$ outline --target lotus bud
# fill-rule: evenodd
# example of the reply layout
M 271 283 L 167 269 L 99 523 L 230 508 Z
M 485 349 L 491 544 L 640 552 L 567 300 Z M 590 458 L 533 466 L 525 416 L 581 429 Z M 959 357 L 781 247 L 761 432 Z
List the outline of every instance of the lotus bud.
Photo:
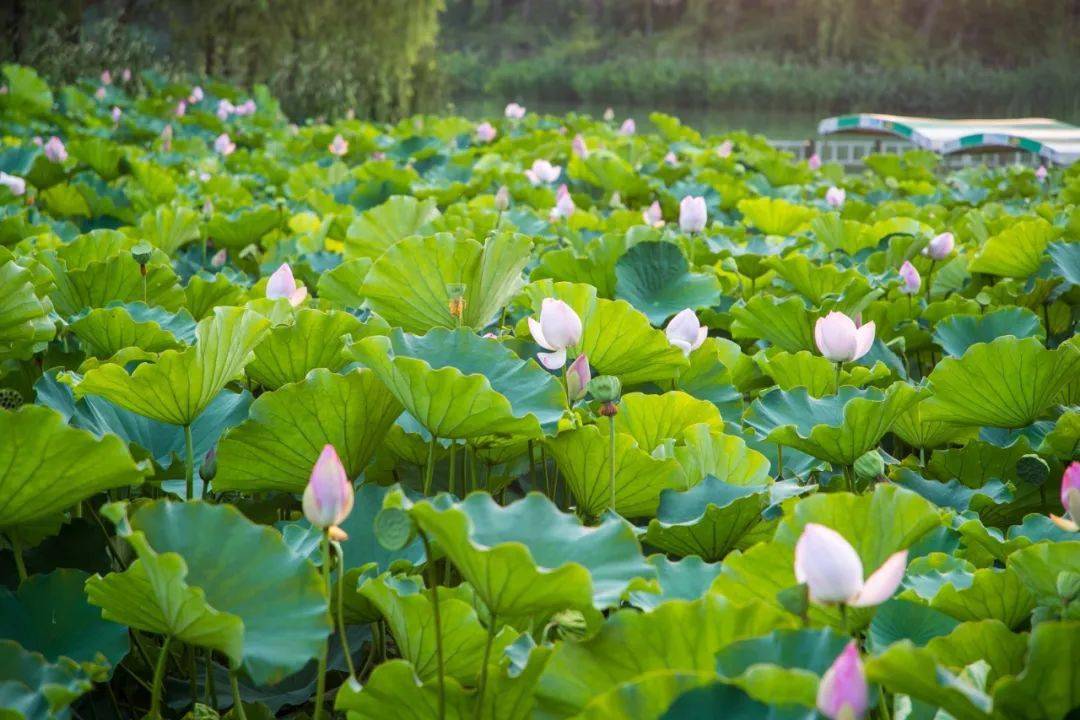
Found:
M 171 124 L 167 124 L 163 129 L 160 135 L 161 141 L 162 139 L 163 150 L 167 152 L 171 151 L 171 145 L 173 137 L 173 130 Z
M 97 88 L 94 94 L 95 98 L 100 101 L 106 98 L 106 88 L 102 86 Z
M 210 258 L 210 266 L 216 269 L 223 267 L 226 264 L 228 255 L 226 247 L 221 249 Z
M 236 114 L 242 116 L 247 116 L 254 115 L 257 110 L 257 106 L 254 100 L 249 99 L 235 108 Z
M 609 375 L 602 375 L 591 379 L 587 384 L 587 391 L 594 399 L 602 403 L 613 403 L 618 401 L 621 396 L 621 383 L 617 376 Z
M 43 150 L 46 158 L 53 163 L 62 163 L 66 161 L 68 157 L 68 153 L 64 144 L 58 136 L 52 136 L 43 146 Z
M 223 133 L 216 138 L 214 144 L 214 148 L 216 152 L 226 157 L 230 155 L 236 150 L 236 146 L 227 133 Z
M 869 690 L 863 666 L 856 642 L 851 640 L 825 673 L 820 682 L 816 700 L 817 709 L 830 720 L 861 720 L 865 715 L 869 706 Z
M 1062 477 L 1061 496 L 1062 505 L 1074 521 L 1080 520 L 1080 462 L 1074 460 L 1066 469 Z
M 488 143 L 495 139 L 497 132 L 493 125 L 488 122 L 483 122 L 476 126 L 475 131 L 476 138 L 483 143 Z
M 121 76 L 123 82 L 127 83 L 131 81 L 132 77 L 132 73 L 131 68 L 125 67 L 122 72 Z
M 875 322 L 870 322 L 860 327 L 850 317 L 840 312 L 834 311 L 823 317 L 818 319 L 815 325 L 815 341 L 819 351 L 825 358 L 833 362 L 846 362 L 858 360 L 869 352 L 875 338 Z
M 1048 175 L 1048 171 L 1046 167 L 1041 164 L 1035 172 L 1036 179 L 1040 182 L 1044 182 Z
M 223 121 L 227 119 L 230 115 L 234 113 L 236 108 L 229 100 L 223 99 L 219 101 L 216 111 L 216 114 L 219 119 Z
M 187 102 L 184 100 L 180 100 L 177 104 L 175 108 L 175 113 L 176 117 L 184 117 L 186 114 L 187 106 Z
M 680 201 L 680 213 L 679 220 L 680 228 L 683 232 L 692 233 L 703 231 L 707 223 L 708 214 L 704 197 L 686 196 Z
M 643 219 L 646 225 L 653 227 L 663 227 L 665 223 L 663 217 L 662 209 L 658 201 L 654 201 L 650 206 L 643 211 Z
M 556 195 L 556 205 L 552 210 L 550 216 L 551 221 L 569 217 L 575 212 L 576 207 L 565 184 L 561 185 Z
M 882 476 L 885 470 L 885 462 L 881 455 L 876 450 L 872 450 L 857 458 L 854 464 L 854 469 L 857 477 L 869 480 L 874 480 Z
M 118 124 L 122 116 L 122 111 L 118 106 L 113 106 L 111 110 L 111 118 L 114 124 Z
M 307 295 L 307 288 L 297 285 L 289 263 L 283 263 L 271 276 L 266 286 L 266 297 L 270 299 L 285 298 L 289 300 L 293 308 L 302 304 Z
M 500 212 L 504 212 L 510 208 L 510 193 L 507 186 L 503 185 L 497 190 L 495 197 L 495 208 Z
M 539 321 L 530 317 L 528 321 L 530 332 L 535 342 L 541 347 L 552 352 L 538 354 L 538 359 L 543 366 L 549 369 L 556 369 L 564 366 L 566 359 L 566 349 L 578 345 L 582 336 L 582 324 L 579 316 L 568 304 L 561 300 L 553 298 L 546 298 L 542 301 Z
M 354 500 L 353 488 L 341 461 L 333 446 L 326 444 L 313 468 L 302 498 L 303 511 L 309 522 L 314 526 L 326 529 L 337 526 L 346 519 L 351 511 Z
M 458 283 L 446 284 L 448 296 L 448 308 L 451 316 L 460 322 L 466 307 L 466 300 L 465 295 L 468 287 L 464 284 Z
M 526 108 L 523 106 L 515 102 L 511 102 L 505 107 L 504 114 L 507 119 L 518 120 L 524 117 L 526 113 Z
M 102 85 L 109 85 L 112 83 L 112 79 L 111 72 L 107 69 L 102 71 L 100 78 Z
M 670 166 L 674 166 L 678 164 L 678 157 L 674 151 L 669 151 L 664 158 L 665 163 Z
M 949 232 L 945 232 L 934 237 L 922 251 L 923 255 L 927 256 L 936 261 L 945 259 L 952 253 L 955 245 L 955 239 L 953 233 Z
M 807 523 L 796 544 L 794 568 L 796 581 L 807 584 L 811 601 L 819 603 L 840 603 L 855 607 L 875 606 L 890 598 L 900 584 L 906 568 L 907 550 L 900 551 L 892 555 L 864 581 L 862 563 L 854 548 L 836 531 L 817 523 Z
M 716 152 L 719 158 L 726 159 L 730 157 L 733 151 L 733 144 L 731 140 L 724 140 L 718 147 Z
M 559 178 L 561 171 L 561 166 L 553 165 L 545 159 L 537 159 L 532 165 L 530 169 L 525 174 L 533 185 L 537 185 L 543 183 L 553 183 Z
M 26 183 L 23 178 L 0 171 L 0 186 L 6 187 L 14 196 L 21 196 L 25 193 L 26 187 Z
M 687 356 L 703 344 L 707 336 L 708 328 L 701 325 L 696 315 L 692 309 L 686 308 L 674 316 L 665 329 L 665 333 L 669 343 L 678 348 Z
M 588 149 L 583 136 L 580 133 L 575 135 L 572 142 L 572 151 L 575 156 L 583 158 L 588 157 Z
M 329 152 L 334 156 L 341 157 L 347 154 L 350 146 L 341 134 L 336 134 L 328 147 Z
M 841 207 L 844 203 L 846 199 L 846 192 L 844 189 L 833 186 L 827 190 L 825 197 L 826 202 L 830 207 L 837 208 Z
M 612 107 L 607 107 L 603 113 L 602 117 L 604 121 L 609 122 L 613 121 L 615 116 L 614 111 Z
M 154 247 L 146 241 L 140 241 L 130 249 L 132 256 L 139 265 L 145 267 L 151 259 Z
M 206 453 L 200 466 L 199 473 L 200 477 L 206 482 L 212 481 L 216 475 L 217 466 L 216 453 L 216 445 Z
M 571 402 L 579 400 L 586 394 L 586 389 L 591 379 L 591 373 L 587 358 L 585 354 L 580 354 L 568 368 L 566 372 L 567 395 Z
M 633 118 L 627 118 L 622 124 L 619 131 L 620 134 L 626 136 L 633 136 L 636 132 L 636 124 Z
M 899 271 L 903 284 L 900 289 L 901 293 L 909 295 L 917 294 L 921 285 L 921 277 L 917 269 L 908 261 L 904 261 Z
M 815 152 L 808 158 L 807 163 L 810 170 L 815 171 L 819 170 L 822 164 L 822 162 L 819 154 Z

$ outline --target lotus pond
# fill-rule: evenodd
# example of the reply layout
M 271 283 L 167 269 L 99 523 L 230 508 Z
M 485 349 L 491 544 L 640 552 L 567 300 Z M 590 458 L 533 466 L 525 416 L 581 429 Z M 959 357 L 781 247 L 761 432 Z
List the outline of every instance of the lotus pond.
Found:
M 538 116 L 517 105 L 485 123 L 433 115 L 382 126 L 351 119 L 289 123 L 267 92 L 122 74 L 51 89 L 29 68 L 5 66 L 0 94 L 0 718 L 37 718 L 666 719 L 1059 720 L 1080 704 L 1080 352 L 1080 170 L 970 167 L 947 175 L 930 153 L 870 157 L 862 172 L 791 158 L 745 132 L 705 137 L 672 117 L 653 114 L 649 134 L 620 119 Z

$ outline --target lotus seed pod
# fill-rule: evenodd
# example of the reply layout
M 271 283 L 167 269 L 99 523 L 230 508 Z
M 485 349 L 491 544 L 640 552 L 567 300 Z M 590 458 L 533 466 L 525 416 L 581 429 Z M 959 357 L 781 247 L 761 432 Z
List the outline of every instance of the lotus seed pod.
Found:
M 589 393 L 593 398 L 602 403 L 610 403 L 617 402 L 621 396 L 621 383 L 616 376 L 606 375 L 602 375 L 591 379 L 588 383 L 587 388 Z

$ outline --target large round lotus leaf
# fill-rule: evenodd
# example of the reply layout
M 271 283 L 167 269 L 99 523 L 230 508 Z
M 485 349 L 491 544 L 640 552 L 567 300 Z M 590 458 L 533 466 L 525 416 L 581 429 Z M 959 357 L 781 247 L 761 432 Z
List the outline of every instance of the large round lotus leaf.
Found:
M 694 485 L 707 476 L 712 476 L 725 483 L 743 486 L 759 486 L 770 482 L 770 461 L 759 452 L 748 447 L 743 439 L 732 435 L 727 435 L 708 424 L 702 423 L 687 428 L 681 435 L 682 444 L 675 447 L 674 454 L 685 472 L 689 485 Z
M 64 659 L 56 664 L 51 664 L 39 653 L 28 651 L 13 640 L 0 639 L 0 711 L 4 720 L 37 720 L 68 716 L 67 708 L 81 696 L 92 689 L 92 683 L 74 662 Z
M 53 274 L 56 286 L 49 295 L 59 314 L 68 318 L 88 308 L 102 308 L 114 303 L 133 303 L 145 300 L 148 304 L 161 307 L 175 313 L 184 303 L 185 297 L 177 276 L 168 264 L 154 262 L 147 265 L 146 290 L 144 298 L 143 276 L 138 263 L 127 253 L 92 263 L 81 269 L 68 269 L 54 256 L 44 253 L 37 257 Z
M 993 707 L 1009 717 L 1050 720 L 1069 716 L 1080 704 L 1080 664 L 1075 662 L 1080 640 L 1080 622 L 1073 620 L 1058 622 L 1040 622 L 1031 630 L 1026 665 L 1020 674 L 1002 679 L 993 689 Z
M 56 334 L 55 324 L 48 317 L 51 304 L 38 298 L 34 291 L 30 271 L 12 261 L 0 264 L 0 359 L 23 356 L 32 351 L 35 345 L 48 342 Z
M 956 672 L 982 659 L 990 665 L 990 673 L 987 679 L 987 687 L 992 687 L 998 678 L 1018 674 L 1022 671 L 1027 647 L 1027 635 L 1014 633 L 999 621 L 988 620 L 960 624 L 947 635 L 936 637 L 929 641 L 926 646 L 938 662 Z
M 173 255 L 184 244 L 199 239 L 201 235 L 200 225 L 202 217 L 195 209 L 182 206 L 169 206 L 161 205 L 152 212 L 145 213 L 139 220 L 139 237 L 145 240 L 164 252 Z
M 1008 558 L 1007 567 L 1016 573 L 1041 604 L 1048 605 L 1061 601 L 1057 583 L 1061 573 L 1080 574 L 1080 539 L 1069 542 L 1047 543 L 1035 544 L 1013 553 Z
M 353 316 L 341 311 L 325 312 L 304 308 L 296 313 L 295 323 L 274 327 L 254 348 L 254 357 L 246 368 L 247 375 L 267 389 L 274 390 L 288 383 L 302 381 L 312 369 L 321 368 L 337 371 L 349 362 L 344 353 L 345 343 L 350 337 L 354 340 L 366 335 L 366 326 Z
M 817 398 L 836 394 L 837 390 L 836 366 L 821 355 L 804 350 L 796 353 L 780 351 L 759 354 L 755 358 L 765 373 L 769 375 L 780 389 L 789 390 L 799 387 L 805 387 L 811 396 Z M 885 363 L 879 361 L 872 368 L 854 364 L 841 371 L 839 380 L 841 386 L 847 385 L 861 387 L 890 378 L 891 372 Z
M 616 297 L 627 301 L 634 307 L 645 314 L 653 325 L 660 325 L 668 318 L 686 308 L 696 309 L 718 304 L 720 293 L 719 282 L 714 274 L 690 272 L 686 258 L 678 246 L 669 242 L 643 242 L 633 246 L 620 258 L 615 268 L 617 281 Z
M 1080 370 L 1080 343 L 1075 338 L 1053 350 L 1046 349 L 1037 338 L 1002 337 L 991 342 L 973 345 L 959 358 L 946 358 L 936 365 L 929 378 L 933 394 L 921 407 L 924 417 L 956 424 L 1012 428 L 1025 427 L 1041 417 L 1056 402 L 1064 387 Z
M 718 409 L 710 402 L 696 399 L 685 393 L 677 391 L 670 391 L 659 395 L 651 395 L 640 393 L 630 393 L 623 395 L 619 403 L 619 412 L 614 418 L 617 433 L 624 433 L 631 436 L 644 451 L 651 453 L 668 440 L 679 439 L 688 428 L 702 424 L 710 429 L 722 430 L 724 425 Z
M 721 481 L 710 475 L 695 486 L 685 491 L 665 490 L 661 495 L 659 509 L 649 524 L 645 542 L 663 551 L 681 556 L 697 555 L 708 561 L 721 560 L 726 554 L 740 545 L 740 539 L 763 520 L 762 513 L 769 504 L 769 492 L 766 486 L 733 485 Z
M 930 651 L 924 648 L 918 648 L 909 641 L 901 641 L 890 646 L 880 654 L 872 656 L 865 661 L 865 668 L 868 679 L 895 694 L 904 694 L 933 708 L 940 708 L 956 720 L 989 720 L 991 707 L 990 697 L 938 664 Z
M 720 339 L 708 338 L 701 347 L 691 353 L 689 357 L 690 366 L 682 371 L 676 381 L 676 388 L 696 398 L 708 401 L 716 405 L 725 420 L 737 424 L 741 423 L 744 406 L 743 396 L 736 384 L 737 375 L 741 380 L 741 368 L 733 367 L 729 369 L 728 364 L 737 365 L 739 356 L 748 361 L 744 356 L 740 356 L 738 349 L 734 358 L 729 358 Z
M 350 478 L 358 476 L 368 464 L 391 425 L 401 412 L 401 406 L 371 370 L 358 369 L 342 375 L 325 370 L 313 370 L 303 382 L 289 384 L 275 391 L 261 395 L 251 406 L 248 419 L 228 432 L 218 446 L 218 468 L 212 484 L 218 490 L 281 490 L 300 493 L 306 485 L 315 462 L 326 444 L 334 445 Z
M 394 718 L 404 720 L 440 720 L 439 709 L 439 681 L 420 682 L 412 665 L 405 659 L 394 659 L 377 665 L 359 693 L 347 683 L 343 684 L 335 700 L 335 708 L 340 711 L 348 711 L 348 716 L 353 720 L 385 720 L 387 708 L 393 708 Z M 445 720 L 464 720 L 475 717 L 470 697 L 461 685 L 451 677 L 445 680 Z
M 989 343 L 1002 336 L 1010 335 L 1021 339 L 1032 337 L 1042 340 L 1046 337 L 1039 318 L 1032 310 L 1021 307 L 1007 307 L 981 315 L 953 315 L 936 324 L 934 334 L 934 341 L 951 357 L 960 357 L 973 345 L 980 343 Z
M 983 512 L 995 505 L 1010 502 L 1013 498 L 1013 492 L 999 480 L 992 480 L 977 488 L 968 487 L 956 479 L 945 482 L 924 478 L 910 468 L 901 468 L 893 472 L 891 480 L 898 485 L 915 492 L 942 508 L 952 508 L 959 512 L 971 510 Z
M 98 439 L 88 432 L 68 427 L 60 414 L 48 408 L 27 404 L 14 411 L 0 411 L 0 470 L 0 529 L 40 520 L 56 514 L 103 490 L 135 485 L 143 481 L 144 471 L 134 461 L 122 441 L 112 434 Z
M 134 303 L 110 308 L 96 308 L 70 324 L 70 330 L 78 337 L 87 353 L 99 358 L 106 359 L 129 347 L 138 347 L 152 354 L 179 348 L 194 337 L 195 321 L 184 309 L 175 314 L 166 312 L 160 308 L 151 308 L 141 303 Z
M 862 297 L 870 293 L 872 288 L 864 276 L 852 268 L 842 269 L 830 264 L 826 265 L 797 253 L 791 253 L 784 257 L 770 256 L 764 263 L 773 270 L 797 292 L 815 306 L 819 306 L 827 302 L 831 296 Z
M 129 650 L 128 632 L 125 627 L 102 619 L 100 611 L 87 602 L 83 587 L 89 574 L 80 570 L 58 569 L 46 575 L 35 575 L 22 582 L 15 592 L 0 587 L 0 636 L 16 641 L 26 650 L 41 653 L 51 664 L 67 658 L 81 665 L 89 672 L 107 674 L 122 660 Z
M 258 243 L 263 235 L 281 226 L 285 215 L 276 207 L 268 204 L 261 204 L 228 213 L 215 212 L 207 224 L 206 233 L 219 246 L 239 250 L 251 244 Z
M 489 494 L 478 492 L 442 510 L 429 500 L 410 505 L 408 510 L 419 528 L 437 543 L 491 612 L 506 616 L 542 615 L 564 609 L 599 610 L 616 605 L 636 578 L 652 578 L 656 572 L 645 561 L 631 525 L 619 518 L 609 517 L 596 527 L 584 527 L 576 516 L 563 513 L 546 497 L 535 492 L 505 507 L 497 505 Z M 403 495 L 389 496 L 388 502 L 407 503 Z
M 946 635 L 958 626 L 959 621 L 945 613 L 938 611 L 918 602 L 896 598 L 892 598 L 879 605 L 868 630 L 869 647 L 877 653 L 900 640 L 908 640 L 919 646 L 926 645 L 931 639 Z
M 732 319 L 731 328 L 732 337 L 738 339 L 744 338 L 765 341 L 782 350 L 794 353 L 804 350 L 816 350 L 813 331 L 815 316 L 806 307 L 804 301 L 797 297 L 781 298 L 760 294 L 752 296 L 748 301 L 741 300 L 730 311 Z
M 525 289 L 534 313 L 538 317 L 543 298 L 553 297 L 565 301 L 577 312 L 583 323 L 583 334 L 579 350 L 587 356 L 594 373 L 618 376 L 625 386 L 677 377 L 688 362 L 682 351 L 671 345 L 663 331 L 651 326 L 648 319 L 625 301 L 598 299 L 596 289 L 588 285 L 565 283 L 556 283 L 546 280 L 532 283 Z M 518 334 L 522 335 L 528 332 L 523 322 L 518 325 Z
M 182 351 L 167 351 L 161 354 L 156 362 L 139 365 L 131 374 L 118 365 L 107 364 L 91 370 L 75 387 L 76 396 L 99 395 L 121 407 L 158 421 L 183 426 L 190 425 L 206 408 L 230 380 L 239 375 L 252 356 L 252 352 L 270 323 L 254 312 L 238 308 L 217 308 L 213 317 L 198 323 L 196 344 Z
M 738 211 L 742 213 L 745 224 L 755 228 L 767 235 L 792 235 L 808 226 L 809 222 L 819 214 L 817 210 L 792 203 L 780 198 L 761 197 L 741 200 L 738 204 Z
M 345 254 L 347 258 L 369 257 L 375 259 L 395 243 L 409 236 L 423 233 L 440 214 L 434 200 L 420 202 L 417 198 L 406 196 L 393 196 L 382 204 L 366 211 L 357 217 L 348 228 L 345 243 Z
M 192 276 L 184 290 L 187 308 L 193 317 L 200 320 L 212 315 L 216 307 L 222 305 L 243 305 L 249 298 L 248 290 L 230 280 L 226 274 L 220 272 L 210 280 L 198 275 Z
M 796 619 L 760 604 L 737 606 L 718 596 L 708 595 L 696 601 L 672 600 L 647 613 L 624 609 L 608 617 L 598 634 L 583 642 L 558 644 L 536 688 L 538 705 L 545 718 L 570 718 L 580 712 L 596 697 L 627 683 L 635 682 L 654 672 L 714 673 L 716 653 L 735 641 L 764 634 L 781 627 L 795 627 Z
M 1047 247 L 1047 253 L 1053 263 L 1057 274 L 1073 285 L 1080 285 L 1080 243 L 1063 241 L 1051 243 Z
M 875 447 L 889 429 L 896 418 L 918 399 L 920 392 L 906 383 L 898 382 L 883 391 L 873 388 L 860 390 L 849 386 L 842 387 L 839 394 L 818 399 L 811 397 L 805 387 L 788 391 L 776 389 L 767 393 L 752 404 L 747 423 L 765 436 L 768 441 L 791 447 L 828 462 L 839 465 L 851 465 L 861 456 Z
M 251 522 L 232 506 L 158 501 L 141 506 L 128 520 L 120 515 L 118 528 L 135 549 L 139 559 L 123 572 L 89 578 L 86 588 L 91 603 L 102 607 L 104 617 L 149 632 L 175 636 L 185 642 L 219 650 L 259 684 L 275 682 L 296 671 L 318 655 L 331 628 L 324 586 L 314 565 L 291 551 L 274 529 Z
M 707 672 L 689 672 L 658 670 L 646 673 L 593 698 L 574 718 L 580 720 L 654 720 L 662 715 L 678 697 L 691 690 L 702 686 L 713 680 L 714 676 Z
M 754 700 L 738 687 L 723 683 L 714 683 L 689 690 L 678 697 L 659 720 L 683 720 L 690 718 L 722 717 L 729 720 L 814 720 L 819 717 L 815 711 L 791 706 L 780 707 L 763 704 Z
M 1027 621 L 1036 604 L 1035 596 L 1025 585 L 1019 574 L 1011 566 L 1004 569 L 984 568 L 971 573 L 954 573 L 949 582 L 942 585 L 929 602 L 932 607 L 960 621 L 997 620 L 1012 628 L 1019 628 Z
M 656 569 L 659 592 L 644 590 L 630 591 L 629 598 L 631 604 L 645 611 L 653 610 L 669 600 L 696 600 L 705 595 L 721 568 L 720 563 L 708 563 L 696 556 L 691 556 L 678 560 L 670 560 L 662 554 L 653 554 L 646 559 Z
M 471 239 L 459 239 L 448 233 L 440 233 L 432 236 L 408 238 L 395 244 L 379 257 L 365 277 L 361 292 L 367 299 L 370 308 L 391 325 L 415 333 L 422 333 L 434 327 L 457 327 L 459 321 L 451 312 L 451 285 L 464 287 L 464 306 L 460 324 L 480 330 L 496 319 L 503 306 L 516 294 L 523 284 L 522 271 L 530 258 L 531 242 L 526 236 L 503 234 L 489 238 L 483 244 Z
M 991 237 L 983 244 L 978 253 L 971 261 L 969 269 L 973 273 L 985 273 L 1004 277 L 1025 278 L 1038 271 L 1045 257 L 1045 251 L 1050 242 L 1058 238 L 1062 231 L 1042 218 L 1036 218 L 1019 222 Z
M 522 360 L 496 340 L 481 338 L 468 329 L 450 330 L 436 327 L 423 336 L 415 336 L 396 329 L 387 337 L 374 335 L 351 346 L 350 353 L 374 372 L 412 415 L 436 437 L 453 439 L 470 438 L 486 435 L 519 435 L 537 437 L 552 430 L 566 408 L 565 394 L 558 380 L 533 362 Z
M 568 176 L 582 181 L 611 193 L 618 192 L 623 198 L 632 199 L 645 197 L 650 190 L 644 178 L 640 177 L 628 161 L 614 152 L 604 149 L 596 149 L 583 156 L 573 155 L 567 167 Z
M 360 292 L 364 279 L 374 262 L 369 258 L 344 261 L 336 267 L 321 274 L 317 282 L 316 291 L 319 299 L 329 301 L 343 308 L 359 308 L 364 304 L 365 298 Z
M 924 416 L 923 409 L 926 399 L 914 403 L 896 417 L 891 428 L 892 432 L 905 442 L 915 448 L 930 449 L 954 443 L 958 443 L 975 438 L 978 434 L 978 429 L 937 420 L 929 420 Z

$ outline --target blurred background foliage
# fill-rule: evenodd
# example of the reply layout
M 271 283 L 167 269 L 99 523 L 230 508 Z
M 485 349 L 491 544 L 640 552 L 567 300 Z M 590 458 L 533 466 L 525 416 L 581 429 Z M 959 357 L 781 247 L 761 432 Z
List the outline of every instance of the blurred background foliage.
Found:
M 212 75 L 243 84 L 265 82 L 293 117 L 354 111 L 361 117 L 388 119 L 478 96 L 581 103 L 604 103 L 672 109 L 696 107 L 817 112 L 867 110 L 910 112 L 1080 115 L 1080 0 L 8 0 L 0 5 L 0 57 L 32 65 L 52 79 L 70 80 L 101 67 L 152 69 L 168 74 Z

